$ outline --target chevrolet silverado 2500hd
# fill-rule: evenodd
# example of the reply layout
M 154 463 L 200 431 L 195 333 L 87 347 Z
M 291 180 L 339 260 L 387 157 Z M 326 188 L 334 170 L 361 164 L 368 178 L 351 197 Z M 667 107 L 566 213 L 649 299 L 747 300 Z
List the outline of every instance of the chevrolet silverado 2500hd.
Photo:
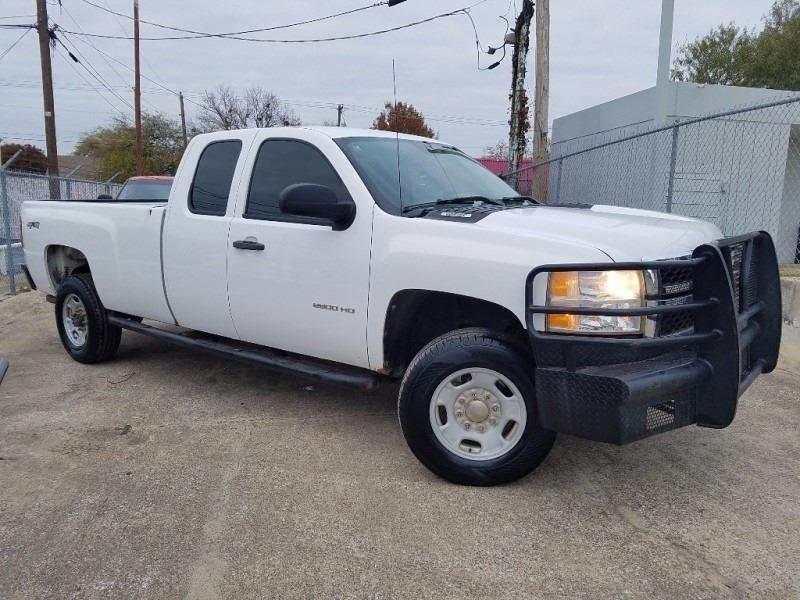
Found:
M 410 449 L 430 470 L 457 483 L 485 485 L 515 480 L 531 471 L 547 456 L 557 431 L 619 445 L 690 424 L 721 429 L 732 423 L 739 398 L 757 376 L 776 367 L 781 325 L 777 262 L 771 236 L 761 232 L 725 239 L 715 225 L 675 215 L 599 205 L 543 205 L 519 194 L 456 148 L 430 139 L 343 128 L 279 128 L 222 132 L 194 137 L 181 161 L 168 202 L 50 201 L 24 203 L 22 214 L 24 250 L 32 285 L 54 298 L 56 323 L 64 348 L 78 362 L 95 363 L 115 356 L 123 329 L 332 382 L 368 387 L 381 378 L 400 378 L 399 420 Z

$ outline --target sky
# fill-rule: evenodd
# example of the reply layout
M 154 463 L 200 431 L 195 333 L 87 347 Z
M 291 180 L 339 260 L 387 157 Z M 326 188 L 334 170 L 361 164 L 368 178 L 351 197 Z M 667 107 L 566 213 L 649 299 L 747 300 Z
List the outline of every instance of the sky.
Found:
M 474 30 L 467 17 L 461 14 L 381 36 L 325 43 L 273 44 L 217 39 L 142 41 L 142 74 L 152 81 L 143 80 L 143 108 L 175 118 L 179 115 L 178 98 L 166 89 L 185 92 L 188 119 L 195 117 L 201 92 L 223 83 L 241 91 L 250 86 L 263 86 L 284 100 L 307 125 L 336 121 L 336 104 L 345 104 L 345 122 L 351 127 L 369 127 L 385 102 L 393 98 L 392 61 L 396 60 L 398 99 L 413 103 L 427 118 L 440 138 L 478 157 L 486 147 L 507 138 L 511 55 L 494 71 L 478 71 Z M 661 0 L 551 0 L 551 45 L 550 118 L 555 118 L 655 85 Z M 79 58 L 112 88 L 113 94 L 57 48 L 53 60 L 59 154 L 70 154 L 81 134 L 110 122 L 115 115 L 132 114 L 133 44 L 130 40 L 90 38 L 64 32 L 64 43 L 80 51 Z M 324 3 L 311 0 L 183 0 L 140 0 L 141 19 L 201 31 L 234 31 L 286 24 L 371 4 L 373 0 L 339 0 Z M 44 146 L 38 39 L 32 31 L 0 60 L 0 137 L 4 142 L 19 141 Z M 362 33 L 397 26 L 474 4 L 477 0 L 409 0 L 395 7 L 382 6 L 323 22 L 256 35 L 287 39 L 306 39 Z M 759 25 L 772 0 L 676 0 L 674 48 L 708 32 L 715 25 L 731 22 L 750 27 Z M 83 0 L 47 0 L 51 20 L 67 31 L 131 37 L 132 20 L 109 14 Z M 505 33 L 504 15 L 512 22 L 522 0 L 485 0 L 471 10 L 482 46 L 498 46 Z M 0 24 L 33 23 L 34 0 L 0 0 Z M 89 0 L 130 16 L 132 0 Z M 20 30 L 0 29 L 0 55 L 22 34 Z M 184 35 L 142 24 L 142 37 Z M 531 52 L 528 88 L 533 97 L 533 56 Z M 480 64 L 490 64 L 490 57 L 483 56 Z

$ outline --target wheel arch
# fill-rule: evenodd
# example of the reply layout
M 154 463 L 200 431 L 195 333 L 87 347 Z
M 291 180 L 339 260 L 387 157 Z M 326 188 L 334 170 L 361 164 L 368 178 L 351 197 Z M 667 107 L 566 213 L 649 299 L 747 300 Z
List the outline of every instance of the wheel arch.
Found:
M 383 331 L 383 372 L 395 377 L 401 376 L 414 356 L 426 345 L 437 337 L 454 330 L 478 327 L 490 330 L 510 341 L 524 353 L 530 353 L 524 325 L 509 308 L 488 300 L 448 292 L 417 289 L 403 289 L 393 295 L 386 310 Z
M 47 273 L 53 289 L 57 291 L 60 286 L 67 277 L 76 273 L 91 273 L 89 262 L 85 254 L 80 250 L 71 246 L 55 244 L 47 247 L 45 251 L 45 260 L 47 269 Z

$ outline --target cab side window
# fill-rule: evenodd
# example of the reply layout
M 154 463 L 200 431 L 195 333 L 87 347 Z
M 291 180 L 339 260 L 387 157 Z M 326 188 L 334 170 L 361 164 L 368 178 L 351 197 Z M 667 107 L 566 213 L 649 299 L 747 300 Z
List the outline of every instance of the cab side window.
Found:
M 213 216 L 225 216 L 232 182 L 242 146 L 241 140 L 231 140 L 210 143 L 203 151 L 200 157 L 189 195 L 189 208 L 192 213 Z
M 304 183 L 323 185 L 332 189 L 340 199 L 349 198 L 349 193 L 333 167 L 319 150 L 310 144 L 295 140 L 267 140 L 260 147 L 254 168 L 244 217 L 249 219 L 272 220 L 318 224 L 328 224 L 325 220 L 289 215 L 282 212 L 279 205 L 281 192 L 290 185 Z

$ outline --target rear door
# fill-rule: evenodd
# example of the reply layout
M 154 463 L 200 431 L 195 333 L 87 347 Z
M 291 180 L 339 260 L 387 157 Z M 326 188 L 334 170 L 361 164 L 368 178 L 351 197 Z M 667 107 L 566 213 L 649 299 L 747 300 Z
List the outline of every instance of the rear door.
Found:
M 230 305 L 235 326 L 245 341 L 316 357 L 367 367 L 366 332 L 372 218 L 369 194 L 347 159 L 332 139 L 320 133 L 296 129 L 261 133 L 254 144 L 246 169 L 245 179 L 250 178 L 249 185 L 240 185 L 237 212 L 232 221 L 228 248 Z M 311 218 L 301 218 L 283 213 L 279 206 L 280 193 L 287 187 L 299 183 L 310 183 L 329 186 L 341 197 L 348 194 L 357 204 L 355 221 L 345 231 L 333 231 L 330 225 Z
M 236 192 L 241 182 L 245 161 L 254 133 L 221 132 L 204 143 L 190 145 L 183 165 L 196 165 L 194 173 L 179 173 L 171 196 L 164 240 L 164 273 L 169 304 L 178 324 L 184 327 L 232 338 L 238 337 L 231 317 L 227 294 L 227 253 L 229 230 L 235 207 Z

